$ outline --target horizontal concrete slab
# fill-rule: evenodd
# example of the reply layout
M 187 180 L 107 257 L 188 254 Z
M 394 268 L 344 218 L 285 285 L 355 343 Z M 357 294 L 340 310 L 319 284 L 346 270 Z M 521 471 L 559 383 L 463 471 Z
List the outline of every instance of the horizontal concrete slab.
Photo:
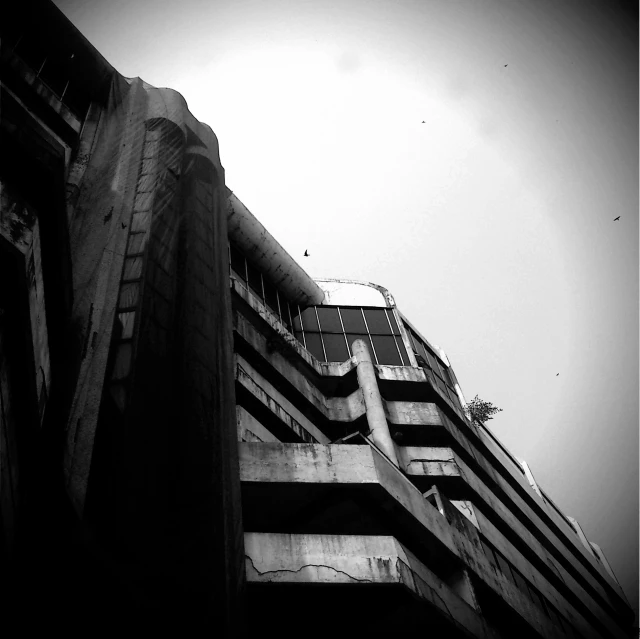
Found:
M 479 613 L 464 601 L 393 537 L 387 536 L 331 535 L 256 533 L 245 533 L 246 574 L 248 583 L 301 584 L 347 584 L 367 587 L 374 584 L 394 585 L 406 591 L 408 595 L 419 600 L 420 604 L 448 618 L 453 629 L 461 627 L 471 636 L 486 639 L 498 637 L 487 625 Z M 400 615 L 396 621 L 398 631 L 402 630 L 403 620 Z

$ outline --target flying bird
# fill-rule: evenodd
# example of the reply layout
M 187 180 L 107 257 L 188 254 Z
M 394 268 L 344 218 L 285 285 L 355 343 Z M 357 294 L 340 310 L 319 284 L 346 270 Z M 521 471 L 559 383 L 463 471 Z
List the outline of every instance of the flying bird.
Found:
M 509 64 L 505 64 L 504 67 L 506 68 L 508 65 Z
M 556 376 L 559 376 L 559 373 L 557 373 Z
M 620 220 L 620 216 L 619 216 L 615 218 L 614 217 L 614 221 L 616 221 Z
M 310 256 L 309 255 L 308 251 L 306 250 L 305 249 L 304 256 L 306 257 Z
M 422 121 L 422 123 L 425 123 L 425 121 Z
M 124 230 L 126 228 L 126 224 L 123 222 L 121 222 L 121 225 Z

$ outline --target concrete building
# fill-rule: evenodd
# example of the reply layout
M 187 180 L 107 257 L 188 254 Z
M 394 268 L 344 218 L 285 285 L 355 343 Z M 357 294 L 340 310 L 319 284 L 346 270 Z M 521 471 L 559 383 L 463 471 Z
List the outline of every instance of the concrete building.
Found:
M 464 397 L 449 361 L 398 309 L 391 294 L 381 286 L 345 280 L 313 280 L 226 186 L 214 132 L 192 116 L 180 94 L 119 75 L 52 4 L 40 2 L 17 9 L 0 23 L 2 100 L 0 190 L 0 574 L 3 627 L 81 633 L 178 631 L 188 634 L 295 636 L 423 633 L 438 637 L 627 637 L 634 616 L 601 549 L 537 485 L 529 468 L 506 450 L 487 428 L 466 418 Z

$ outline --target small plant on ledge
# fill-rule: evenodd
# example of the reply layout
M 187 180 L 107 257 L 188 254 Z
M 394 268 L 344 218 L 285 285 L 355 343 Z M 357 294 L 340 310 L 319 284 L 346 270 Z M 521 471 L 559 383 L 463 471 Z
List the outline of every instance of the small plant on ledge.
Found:
M 483 425 L 489 420 L 492 419 L 495 414 L 502 411 L 503 409 L 497 407 L 490 402 L 480 399 L 477 394 L 471 401 L 467 403 L 465 410 L 467 416 L 471 421 L 475 421 Z

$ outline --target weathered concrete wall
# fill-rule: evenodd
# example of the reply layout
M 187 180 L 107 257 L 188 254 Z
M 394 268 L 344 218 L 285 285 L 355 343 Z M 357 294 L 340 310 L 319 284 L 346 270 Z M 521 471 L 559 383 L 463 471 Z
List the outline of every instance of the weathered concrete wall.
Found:
M 375 499 L 381 502 L 388 501 L 401 507 L 394 519 L 396 523 L 407 527 L 417 539 L 430 540 L 455 557 L 489 588 L 495 592 L 524 619 L 544 637 L 562 637 L 561 631 L 554 627 L 548 618 L 518 589 L 492 567 L 482 549 L 475 528 L 460 514 L 455 526 L 451 525 L 394 466 L 372 447 L 337 445 L 326 446 L 303 444 L 261 444 L 243 443 L 240 447 L 240 470 L 243 483 L 274 484 L 274 497 L 279 490 L 276 486 L 324 483 L 335 483 L 361 487 L 375 493 Z
M 245 533 L 246 568 L 248 581 L 254 583 L 323 584 L 349 584 L 364 587 L 374 584 L 396 585 L 420 601 L 421 605 L 435 608 L 442 615 L 449 619 L 453 628 L 462 627 L 472 637 L 492 638 L 497 636 L 486 624 L 481 616 L 448 586 L 393 537 L 369 536 L 312 535 L 308 534 Z M 398 634 L 402 632 L 404 619 L 399 615 L 396 622 Z M 407 606 L 412 601 L 408 597 Z
M 224 176 L 214 133 L 190 114 L 183 98 L 173 91 L 155 89 L 139 79 L 127 80 L 115 75 L 108 104 L 82 135 L 83 163 L 72 172 L 68 192 L 77 201 L 69 213 L 74 291 L 73 321 L 79 346 L 76 353 L 77 381 L 67 430 L 65 468 L 68 491 L 79 514 L 88 518 L 111 541 L 134 556 L 149 596 L 161 608 L 170 600 L 204 624 L 220 623 L 229 630 L 237 625 L 239 597 L 244 578 L 231 325 Z M 151 576 L 160 570 L 168 586 L 158 589 Z M 164 562 L 159 570 L 156 557 L 162 554 Z

